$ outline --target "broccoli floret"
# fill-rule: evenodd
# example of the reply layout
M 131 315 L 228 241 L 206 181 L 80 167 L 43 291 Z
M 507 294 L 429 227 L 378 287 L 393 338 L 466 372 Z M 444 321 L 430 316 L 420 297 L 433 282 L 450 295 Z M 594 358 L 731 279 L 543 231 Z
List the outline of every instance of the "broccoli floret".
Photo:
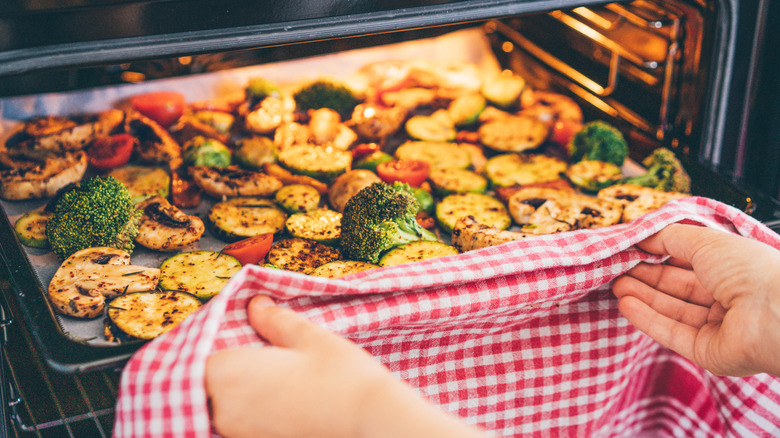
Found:
M 421 226 L 415 219 L 419 206 L 409 186 L 405 184 L 397 183 L 390 185 L 383 183 L 374 183 L 360 191 L 348 201 L 343 211 L 340 242 L 342 250 L 346 257 L 353 260 L 377 263 L 382 253 L 400 245 L 421 240 L 437 241 L 435 235 Z
M 132 252 L 134 245 L 133 240 L 138 233 L 138 228 L 143 212 L 135 208 L 129 191 L 122 183 L 110 176 L 104 177 L 96 176 L 64 189 L 47 207 L 53 214 L 46 227 L 46 233 L 53 251 L 63 259 L 80 250 L 91 247 L 106 246 Z
M 359 101 L 353 92 L 345 86 L 336 83 L 320 80 L 322 81 L 316 81 L 302 88 L 294 94 L 294 99 L 299 110 L 304 111 L 311 109 L 329 108 L 339 113 L 343 119 L 348 118 Z
M 248 103 L 250 108 L 254 108 L 260 102 L 267 97 L 273 97 L 280 98 L 281 96 L 278 86 L 273 82 L 267 79 L 260 77 L 250 79 L 245 90 L 245 98 Z
M 689 176 L 684 169 L 680 161 L 671 150 L 662 147 L 654 150 L 653 153 L 643 160 L 642 164 L 647 168 L 647 172 L 643 175 L 627 178 L 622 182 L 627 183 L 640 185 L 666 191 L 672 191 L 684 193 L 689 193 L 691 181 Z
M 621 166 L 628 155 L 628 146 L 626 141 L 621 132 L 611 125 L 603 121 L 594 121 L 585 124 L 582 129 L 573 137 L 568 146 L 569 155 L 573 161 L 590 160 L 602 161 Z

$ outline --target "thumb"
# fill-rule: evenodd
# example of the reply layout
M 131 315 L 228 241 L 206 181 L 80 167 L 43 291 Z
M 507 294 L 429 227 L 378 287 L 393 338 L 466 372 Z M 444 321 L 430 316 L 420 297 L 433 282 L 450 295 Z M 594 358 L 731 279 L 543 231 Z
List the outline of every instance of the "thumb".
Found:
M 251 299 L 247 308 L 249 323 L 257 333 L 271 344 L 278 347 L 293 348 L 303 346 L 309 340 L 321 329 L 300 315 L 289 309 L 276 306 L 270 297 L 263 295 L 258 295 Z

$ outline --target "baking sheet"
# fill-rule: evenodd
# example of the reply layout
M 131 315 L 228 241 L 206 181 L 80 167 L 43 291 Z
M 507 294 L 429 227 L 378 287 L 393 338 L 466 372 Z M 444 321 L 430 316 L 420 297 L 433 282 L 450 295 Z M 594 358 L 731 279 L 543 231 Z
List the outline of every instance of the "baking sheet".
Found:
M 93 113 L 110 108 L 122 107 L 130 96 L 151 91 L 168 90 L 181 92 L 189 102 L 243 95 L 244 86 L 250 78 L 261 76 L 274 81 L 283 86 L 321 77 L 328 76 L 346 81 L 357 88 L 361 86 L 353 73 L 370 63 L 389 60 L 425 60 L 437 62 L 466 61 L 476 65 L 484 72 L 498 71 L 499 65 L 481 28 L 472 28 L 458 31 L 435 38 L 355 50 L 314 57 L 184 77 L 159 80 L 143 83 L 106 87 L 66 93 L 56 93 L 0 99 L 0 142 L 4 143 L 20 126 L 21 122 L 33 117 L 49 115 L 76 116 Z M 117 345 L 104 340 L 102 317 L 87 320 L 57 315 L 58 323 L 65 335 L 76 341 L 96 346 L 108 346 Z M 44 292 L 62 260 L 50 251 L 23 247 Z M 47 200 L 12 202 L 0 200 L 0 204 L 12 225 L 23 213 L 44 207 Z M 137 246 L 132 256 L 132 264 L 141 266 L 156 267 L 173 254 L 149 250 Z M 202 239 L 181 251 L 210 250 L 220 251 L 226 243 L 212 236 L 207 229 Z M 213 201 L 204 196 L 198 208 L 184 211 L 190 214 L 196 214 L 204 219 Z

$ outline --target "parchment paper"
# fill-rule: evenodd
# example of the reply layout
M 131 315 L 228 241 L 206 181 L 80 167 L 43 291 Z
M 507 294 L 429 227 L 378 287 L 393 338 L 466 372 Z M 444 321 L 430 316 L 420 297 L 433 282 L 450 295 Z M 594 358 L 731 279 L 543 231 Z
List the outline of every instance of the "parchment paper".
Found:
M 474 63 L 484 72 L 497 71 L 498 65 L 487 39 L 479 28 L 458 31 L 439 37 L 411 42 L 361 49 L 314 57 L 242 68 L 227 71 L 152 81 L 145 83 L 96 88 L 68 93 L 56 93 L 0 99 L 0 143 L 4 141 L 20 127 L 21 122 L 32 117 L 48 115 L 77 116 L 96 112 L 118 106 L 130 96 L 151 91 L 168 90 L 182 92 L 189 102 L 241 95 L 248 80 L 253 77 L 264 77 L 283 85 L 287 85 L 324 76 L 328 76 L 347 81 L 355 81 L 354 73 L 367 64 L 388 60 L 464 61 Z M 58 315 L 59 326 L 75 340 L 85 341 L 91 345 L 115 345 L 106 341 L 103 334 L 103 317 L 87 320 Z M 50 251 L 24 247 L 44 291 L 62 261 Z M 46 200 L 11 202 L 2 200 L 0 205 L 12 224 L 24 213 L 45 206 Z M 132 255 L 132 265 L 156 267 L 173 254 L 152 251 L 138 246 Z M 208 230 L 199 241 L 181 251 L 212 250 L 220 251 L 226 243 L 213 237 Z M 185 212 L 205 218 L 213 200 L 204 197 L 198 208 Z

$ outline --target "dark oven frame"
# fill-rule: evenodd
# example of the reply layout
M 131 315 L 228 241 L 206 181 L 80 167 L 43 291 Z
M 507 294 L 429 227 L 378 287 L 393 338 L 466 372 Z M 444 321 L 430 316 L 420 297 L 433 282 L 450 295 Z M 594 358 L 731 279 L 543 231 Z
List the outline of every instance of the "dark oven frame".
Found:
M 229 51 L 292 49 L 302 57 L 304 42 L 333 50 L 363 44 L 377 44 L 399 38 L 440 32 L 440 27 L 605 3 L 601 1 L 516 1 L 510 0 L 406 1 L 299 1 L 287 2 L 232 0 L 227 2 L 172 0 L 67 0 L 49 4 L 19 0 L 0 4 L 0 111 L 3 97 L 85 88 L 100 84 L 92 76 L 79 73 L 92 70 L 110 71 L 110 65 Z M 712 11 L 711 56 L 707 64 L 707 90 L 700 133 L 685 150 L 686 165 L 693 175 L 697 192 L 747 209 L 759 219 L 777 227 L 780 216 L 777 200 L 780 196 L 780 123 L 780 88 L 772 79 L 779 55 L 770 50 L 780 42 L 780 32 L 776 32 L 780 6 L 767 0 L 718 0 L 709 3 L 691 0 L 692 5 Z M 137 346 L 106 352 L 75 344 L 62 343 L 53 328 L 30 327 L 29 321 L 51 320 L 50 315 L 38 314 L 48 307 L 19 304 L 35 298 L 24 292 L 36 286 L 27 259 L 15 239 L 4 214 L 0 222 L 0 273 L 3 346 L 1 423 L 7 428 L 13 418 L 12 433 L 30 432 L 41 437 L 41 430 L 56 427 L 80 437 L 83 424 L 102 435 L 110 434 L 111 414 L 118 378 L 118 368 Z M 52 421 L 35 418 L 36 402 L 57 413 Z M 44 403 L 33 400 L 38 389 L 51 396 Z

